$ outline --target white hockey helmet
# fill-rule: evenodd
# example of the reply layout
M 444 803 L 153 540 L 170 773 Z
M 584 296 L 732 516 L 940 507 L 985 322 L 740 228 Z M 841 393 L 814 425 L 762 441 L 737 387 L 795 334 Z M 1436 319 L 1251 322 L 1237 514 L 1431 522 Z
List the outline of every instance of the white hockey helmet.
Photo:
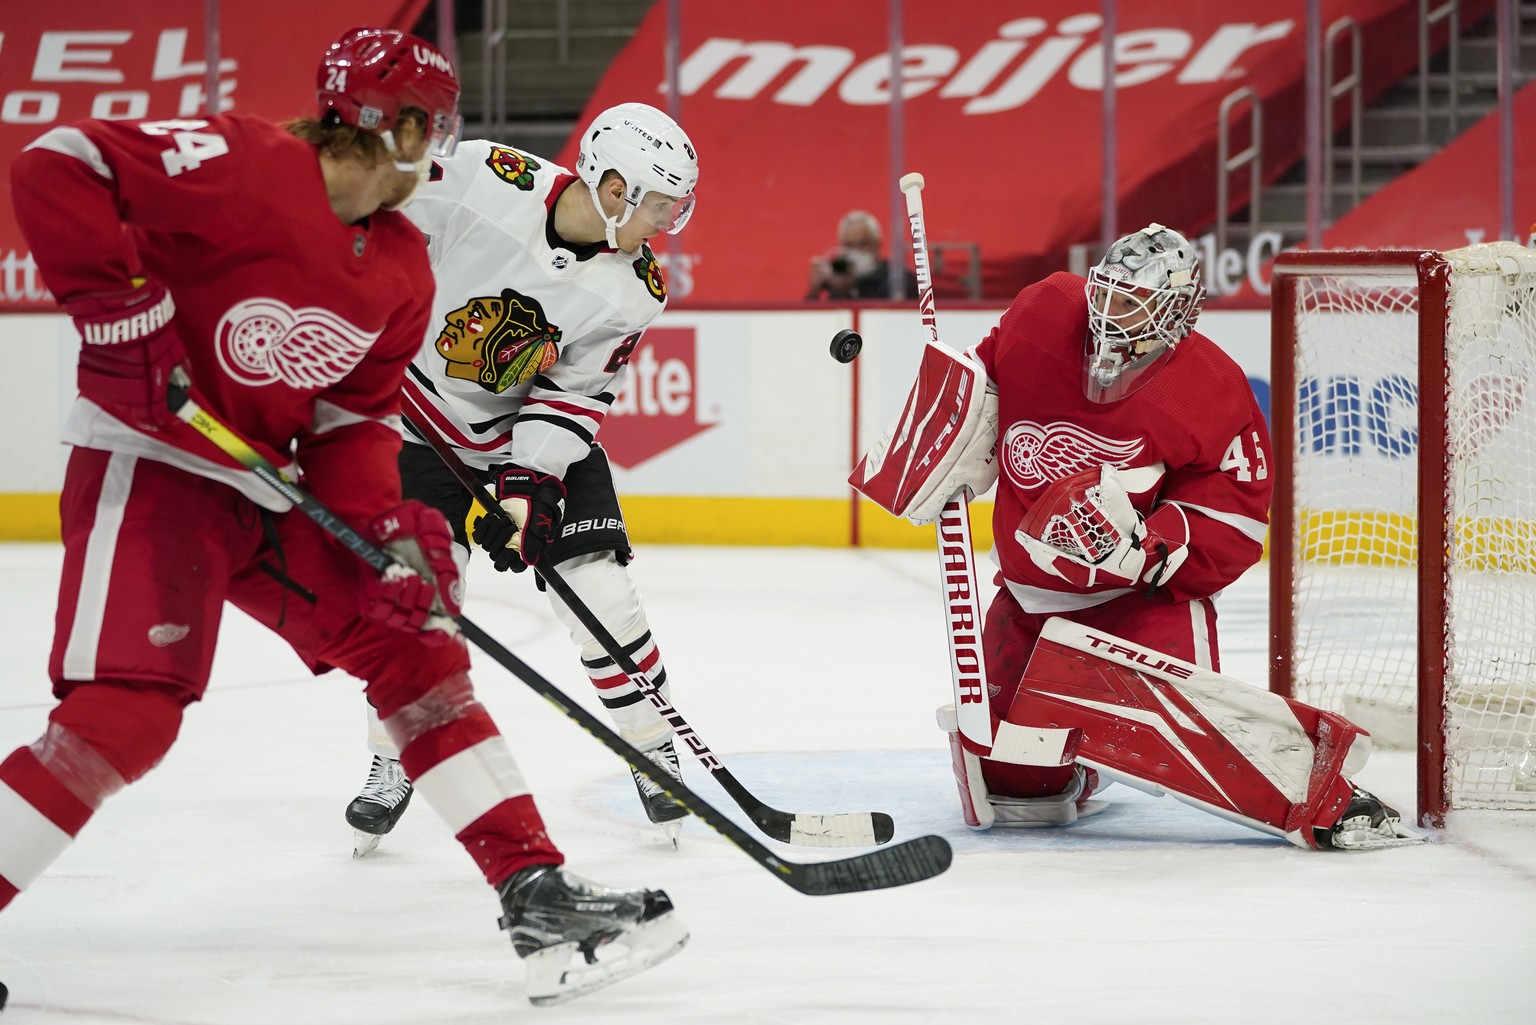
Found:
M 641 103 L 626 103 L 609 108 L 598 115 L 582 137 L 575 170 L 588 187 L 600 215 L 605 223 L 608 243 L 616 247 L 615 230 L 628 222 L 650 192 L 673 201 L 656 204 L 663 219 L 661 229 L 675 235 L 687 222 L 694 206 L 694 191 L 699 176 L 696 152 L 687 134 L 671 117 L 657 108 Z M 621 216 L 607 216 L 598 197 L 598 185 L 608 170 L 616 171 L 625 181 L 625 208 Z
M 1116 241 L 1090 272 L 1085 288 L 1088 303 L 1089 334 L 1086 341 L 1084 391 L 1090 399 L 1106 403 L 1124 397 L 1143 384 L 1148 369 L 1192 331 L 1205 296 L 1196 250 L 1184 236 L 1155 222 Z

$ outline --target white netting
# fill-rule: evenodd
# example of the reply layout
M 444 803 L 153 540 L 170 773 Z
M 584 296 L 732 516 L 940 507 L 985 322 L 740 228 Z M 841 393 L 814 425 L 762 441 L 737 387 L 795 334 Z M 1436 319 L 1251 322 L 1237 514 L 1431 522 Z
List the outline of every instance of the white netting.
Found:
M 1417 636 L 1416 484 L 1418 471 L 1418 302 L 1414 272 L 1405 267 L 1400 278 L 1342 271 L 1298 276 L 1296 305 L 1296 430 L 1293 595 L 1295 697 L 1340 711 L 1371 731 L 1379 746 L 1412 746 L 1416 736 Z M 1445 253 L 1451 265 L 1444 378 L 1449 412 L 1445 440 L 1450 465 L 1445 510 L 1451 528 L 1445 588 L 1447 639 L 1445 767 L 1451 807 L 1536 808 L 1536 381 L 1536 254 L 1508 242 Z

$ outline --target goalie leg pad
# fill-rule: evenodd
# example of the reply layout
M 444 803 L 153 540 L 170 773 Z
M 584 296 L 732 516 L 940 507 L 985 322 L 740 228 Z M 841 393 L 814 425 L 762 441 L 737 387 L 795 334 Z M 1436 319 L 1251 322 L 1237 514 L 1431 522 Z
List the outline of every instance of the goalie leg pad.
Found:
M 1105 804 L 1087 800 L 1099 787 L 1098 775 L 1094 770 L 1079 765 L 1051 763 L 1050 767 L 1035 767 L 980 758 L 962 742 L 954 704 L 940 706 L 936 713 L 937 722 L 948 738 L 963 820 L 971 829 L 984 830 L 994 826 L 1032 827 L 1070 824 L 1080 817 L 1102 811 Z M 999 795 L 989 788 L 987 780 L 997 771 L 1027 774 L 1031 782 L 1027 791 L 1038 796 L 1025 797 Z M 1079 730 L 1027 731 L 1021 732 L 1070 735 L 1074 751 Z
M 1314 709 L 1117 637 L 1060 619 L 1047 622 L 1007 719 L 1025 725 L 1081 727 L 1084 736 L 1077 758 L 1112 779 L 1155 794 L 1170 793 L 1185 803 L 1313 849 L 1319 846 L 1314 828 L 1331 826 L 1346 812 L 1353 789 L 1343 777 L 1345 765 L 1359 765 L 1368 749 L 1368 737 L 1342 717 Z
M 964 487 L 978 495 L 989 489 L 997 478 L 997 397 L 987 392 L 985 372 L 975 360 L 930 341 L 925 348 L 918 376 L 898 418 L 864 457 L 849 478 L 850 485 L 890 513 L 923 525 L 935 521 L 946 502 Z
M 957 786 L 963 820 L 971 829 L 986 830 L 994 824 L 995 816 L 987 794 L 979 758 L 963 744 L 954 704 L 939 707 L 936 714 L 938 725 L 946 732 L 952 756 L 952 768 Z

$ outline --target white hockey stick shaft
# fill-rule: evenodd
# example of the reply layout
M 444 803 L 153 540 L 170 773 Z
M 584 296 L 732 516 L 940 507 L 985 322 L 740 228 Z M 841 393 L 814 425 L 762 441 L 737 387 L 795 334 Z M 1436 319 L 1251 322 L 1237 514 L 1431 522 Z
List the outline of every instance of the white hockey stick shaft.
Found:
M 939 551 L 952 684 L 959 731 L 967 746 L 980 756 L 989 753 L 994 744 L 985 665 L 981 643 L 982 614 L 970 525 L 967 492 L 963 489 L 947 501 L 938 519 L 936 536 Z M 905 196 L 914 263 L 920 295 L 919 312 L 933 344 L 942 345 L 936 323 L 936 311 L 921 192 L 926 182 L 920 173 L 908 173 L 898 182 Z

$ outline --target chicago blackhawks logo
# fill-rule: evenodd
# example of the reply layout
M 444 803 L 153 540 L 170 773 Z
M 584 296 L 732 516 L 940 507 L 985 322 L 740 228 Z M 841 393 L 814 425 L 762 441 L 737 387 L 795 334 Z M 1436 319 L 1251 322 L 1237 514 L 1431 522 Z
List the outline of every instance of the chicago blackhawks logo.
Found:
M 667 295 L 667 286 L 660 266 L 649 246 L 642 244 L 640 254 L 632 264 L 638 277 L 644 282 L 650 295 L 659 302 L 664 301 Z
M 1004 473 L 1020 489 L 1033 490 L 1107 463 L 1120 467 L 1126 466 L 1142 452 L 1145 443 L 1139 439 L 1124 441 L 1109 439 L 1067 422 L 1054 422 L 1044 425 L 1029 421 L 1018 421 L 1008 427 L 999 445 Z
M 447 362 L 446 375 L 452 378 L 475 381 L 484 389 L 498 394 L 524 383 L 555 363 L 562 332 L 557 326 L 551 325 L 537 300 L 506 288 L 496 297 L 475 297 L 445 316 L 445 324 L 435 343 L 436 350 Z
M 533 159 L 508 148 L 496 146 L 492 148 L 486 160 L 486 164 L 498 177 L 524 191 L 529 191 L 533 188 L 534 180 L 533 172 L 541 169 L 541 165 Z
M 382 333 L 366 331 L 327 309 L 308 307 L 295 309 L 275 298 L 252 298 L 228 308 L 215 329 L 216 352 L 222 368 L 232 378 L 245 385 L 262 386 L 280 382 L 292 388 L 309 390 L 329 387 L 350 372 Z

